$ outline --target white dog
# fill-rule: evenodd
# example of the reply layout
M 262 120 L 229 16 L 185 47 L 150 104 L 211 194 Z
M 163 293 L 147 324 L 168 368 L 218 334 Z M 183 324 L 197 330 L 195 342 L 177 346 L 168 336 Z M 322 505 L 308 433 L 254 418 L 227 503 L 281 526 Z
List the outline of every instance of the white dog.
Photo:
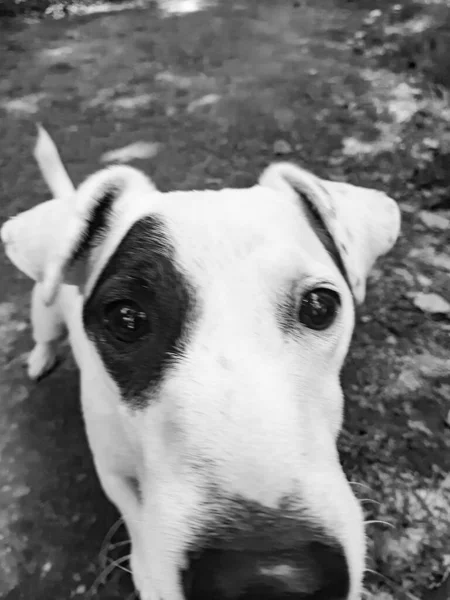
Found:
M 93 174 L 75 191 L 49 136 L 41 129 L 35 155 L 54 198 L 6 222 L 0 233 L 10 260 L 35 281 L 32 305 L 32 324 L 36 345 L 29 358 L 29 376 L 38 378 L 54 365 L 56 340 L 67 330 L 81 376 L 81 397 L 88 437 L 102 487 L 123 515 L 132 543 L 131 566 L 134 582 L 143 600 L 356 600 L 361 597 L 365 555 L 363 515 L 339 464 L 336 441 L 342 422 L 343 400 L 339 377 L 354 325 L 354 304 L 364 300 L 366 278 L 375 260 L 393 247 L 400 230 L 400 214 L 396 203 L 382 192 L 320 179 L 291 163 L 269 165 L 253 188 L 160 193 L 145 175 L 129 166 L 114 166 Z

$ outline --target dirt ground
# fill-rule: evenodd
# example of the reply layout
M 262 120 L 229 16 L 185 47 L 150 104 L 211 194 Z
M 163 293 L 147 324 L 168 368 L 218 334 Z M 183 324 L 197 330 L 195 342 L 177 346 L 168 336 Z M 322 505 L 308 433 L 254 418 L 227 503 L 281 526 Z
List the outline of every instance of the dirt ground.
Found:
M 444 2 L 320 0 L 298 1 L 231 0 L 183 15 L 167 14 L 151 3 L 143 8 L 51 19 L 3 19 L 0 24 L 0 221 L 49 197 L 31 156 L 37 120 L 47 125 L 76 183 L 112 157 L 105 153 L 122 149 L 121 157 L 147 171 L 162 190 L 252 185 L 262 168 L 276 158 L 295 160 L 321 175 L 386 190 L 400 202 L 404 218 L 402 238 L 394 251 L 377 265 L 369 284 L 367 302 L 360 312 L 351 351 L 342 378 L 347 400 L 346 424 L 340 443 L 343 464 L 365 506 L 370 557 L 366 582 L 367 598 L 382 600 L 448 600 L 450 596 L 450 305 L 450 253 L 450 7 Z M 0 599 L 64 600 L 94 596 L 104 600 L 134 597 L 125 564 L 116 566 L 113 561 L 127 553 L 122 533 L 106 535 L 118 517 L 100 490 L 89 455 L 79 409 L 77 378 L 67 347 L 63 345 L 61 366 L 38 385 L 27 381 L 22 364 L 31 344 L 28 317 L 30 284 L 0 255 Z

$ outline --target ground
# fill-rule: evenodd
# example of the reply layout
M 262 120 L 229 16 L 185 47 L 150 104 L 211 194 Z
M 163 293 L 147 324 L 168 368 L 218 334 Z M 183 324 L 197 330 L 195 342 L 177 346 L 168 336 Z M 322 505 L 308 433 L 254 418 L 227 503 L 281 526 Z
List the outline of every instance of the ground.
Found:
M 450 376 L 449 341 L 450 259 L 447 250 L 450 220 L 450 9 L 445 2 L 318 0 L 291 2 L 233 0 L 181 15 L 167 14 L 151 3 L 121 11 L 84 15 L 67 15 L 63 18 L 0 20 L 0 221 L 49 197 L 31 156 L 36 120 L 44 123 L 57 143 L 76 183 L 107 160 L 128 160 L 148 172 L 162 190 L 252 185 L 263 167 L 276 158 L 294 160 L 323 176 L 384 189 L 399 201 L 403 215 L 403 234 L 395 250 L 378 264 L 369 283 L 367 302 L 359 313 L 352 348 L 342 376 L 347 400 L 345 429 L 339 442 L 343 464 L 363 503 L 368 521 L 369 565 L 366 582 L 367 598 L 382 600 L 450 599 Z M 127 553 L 123 537 L 107 533 L 118 517 L 101 492 L 87 446 L 78 403 L 77 376 L 66 346 L 61 347 L 61 366 L 37 385 L 27 381 L 22 363 L 31 345 L 28 317 L 30 284 L 0 253 L 0 399 L 0 599 L 60 600 L 93 595 L 101 600 L 134 597 L 127 573 L 110 562 Z

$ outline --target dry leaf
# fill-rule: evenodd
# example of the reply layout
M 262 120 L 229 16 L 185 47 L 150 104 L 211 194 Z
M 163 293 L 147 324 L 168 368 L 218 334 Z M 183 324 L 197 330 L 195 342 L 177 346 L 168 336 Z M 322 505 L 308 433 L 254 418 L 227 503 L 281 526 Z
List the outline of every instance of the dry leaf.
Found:
M 419 212 L 419 217 L 424 224 L 431 229 L 446 230 L 450 228 L 450 220 L 443 216 L 436 214 L 432 212 L 423 210 Z
M 437 253 L 431 246 L 426 248 L 413 248 L 408 254 L 408 258 L 417 259 L 435 267 L 439 269 L 443 269 L 450 272 L 450 255 L 443 253 Z
M 417 280 L 420 285 L 424 287 L 428 287 L 431 286 L 432 282 L 432 279 L 422 274 L 417 274 Z
M 153 142 L 152 143 L 146 142 L 136 142 L 125 147 L 104 153 L 101 158 L 101 162 L 116 162 L 125 163 L 137 159 L 153 158 L 157 153 L 160 147 L 160 144 Z
M 424 312 L 434 314 L 445 314 L 450 313 L 450 304 L 443 298 L 437 294 L 433 293 L 427 293 L 419 292 L 414 296 L 413 301 L 414 305 L 418 308 Z
M 218 102 L 221 97 L 217 94 L 212 93 L 204 96 L 191 102 L 187 107 L 187 113 L 191 113 L 198 109 L 206 106 L 210 106 Z
M 412 430 L 420 432 L 431 437 L 433 437 L 433 433 L 431 431 L 423 422 L 415 420 L 408 420 L 408 425 Z
M 292 148 L 290 144 L 286 141 L 281 139 L 275 141 L 274 145 L 273 150 L 276 155 L 283 155 L 288 154 L 292 152 Z
M 29 114 L 29 115 L 37 113 L 39 110 L 39 106 L 42 100 L 46 98 L 46 94 L 42 93 L 36 93 L 2 102 L 1 105 L 6 111 L 10 113 L 25 114 Z

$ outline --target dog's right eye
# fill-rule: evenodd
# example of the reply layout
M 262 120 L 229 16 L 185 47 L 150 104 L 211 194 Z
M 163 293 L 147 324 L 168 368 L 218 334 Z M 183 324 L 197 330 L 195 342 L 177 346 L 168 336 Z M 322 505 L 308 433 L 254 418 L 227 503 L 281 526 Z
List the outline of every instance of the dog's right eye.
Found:
M 104 323 L 113 336 L 121 341 L 131 343 L 137 341 L 149 333 L 150 329 L 149 319 L 146 313 L 136 302 L 129 300 L 123 300 L 113 302 L 107 305 L 104 310 Z
M 299 314 L 299 319 L 302 324 L 311 329 L 319 331 L 326 329 L 331 326 L 335 319 L 340 305 L 340 298 L 335 290 L 324 288 L 315 288 L 304 295 L 301 304 Z

